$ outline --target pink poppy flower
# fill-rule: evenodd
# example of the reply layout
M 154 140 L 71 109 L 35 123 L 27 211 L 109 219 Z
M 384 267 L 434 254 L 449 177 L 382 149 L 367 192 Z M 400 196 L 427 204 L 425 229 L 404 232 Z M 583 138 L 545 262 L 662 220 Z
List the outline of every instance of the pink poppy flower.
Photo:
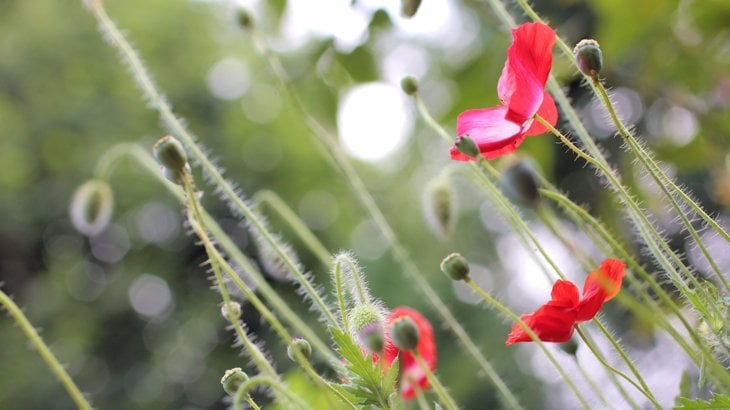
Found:
M 532 118 L 538 114 L 552 125 L 556 125 L 558 114 L 554 101 L 550 94 L 544 90 L 552 65 L 552 50 L 555 40 L 555 34 L 549 26 L 541 23 L 525 23 L 512 31 L 513 41 L 507 52 L 507 58 L 497 85 L 498 95 L 502 105 L 489 108 L 468 110 L 460 114 L 457 119 L 457 137 L 468 136 L 476 143 L 482 156 L 488 159 L 493 159 L 512 152 L 520 145 L 526 136 L 533 136 L 548 132 L 547 128 Z M 459 152 L 454 145 L 450 151 L 452 160 L 467 161 L 476 159 Z

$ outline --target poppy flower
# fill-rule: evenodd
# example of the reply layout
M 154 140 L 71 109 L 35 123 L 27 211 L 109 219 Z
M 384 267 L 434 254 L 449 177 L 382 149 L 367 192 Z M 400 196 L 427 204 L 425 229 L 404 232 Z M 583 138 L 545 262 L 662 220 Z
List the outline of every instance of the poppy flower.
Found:
M 566 342 L 571 338 L 575 325 L 579 322 L 591 320 L 600 310 L 604 303 L 617 295 L 621 287 L 625 266 L 619 259 L 607 259 L 593 272 L 587 278 L 585 282 L 582 295 L 580 295 L 577 286 L 570 281 L 558 280 L 553 287 L 550 300 L 533 313 L 522 315 L 521 319 L 537 336 L 541 340 L 547 342 Z M 515 343 L 533 341 L 520 324 L 515 324 L 507 338 L 506 345 L 510 345 Z
M 520 145 L 526 136 L 538 135 L 547 132 L 547 128 L 533 119 L 537 113 L 552 125 L 556 125 L 558 113 L 554 101 L 550 94 L 544 90 L 552 65 L 552 50 L 555 40 L 555 34 L 549 26 L 541 23 L 525 23 L 512 31 L 513 41 L 507 52 L 507 58 L 497 85 L 498 96 L 502 105 L 495 107 L 468 110 L 460 114 L 457 119 L 457 137 L 469 136 L 476 144 L 482 156 L 488 159 L 493 159 L 512 152 Z M 449 150 L 453 160 L 467 161 L 476 159 L 459 152 L 455 145 Z
M 401 377 L 400 386 L 403 399 L 408 400 L 415 398 L 417 390 L 425 390 L 429 388 L 427 377 L 423 370 L 415 359 L 411 351 L 400 350 L 392 341 L 389 330 L 385 334 L 385 347 L 383 353 L 384 364 L 388 367 L 400 354 L 400 367 Z M 428 320 L 417 311 L 408 307 L 402 306 L 396 308 L 388 315 L 386 327 L 389 329 L 391 324 L 397 319 L 403 317 L 408 317 L 413 320 L 419 332 L 419 340 L 415 349 L 431 371 L 435 368 L 437 360 L 436 346 L 432 327 Z M 379 357 L 373 353 L 373 362 L 377 361 Z

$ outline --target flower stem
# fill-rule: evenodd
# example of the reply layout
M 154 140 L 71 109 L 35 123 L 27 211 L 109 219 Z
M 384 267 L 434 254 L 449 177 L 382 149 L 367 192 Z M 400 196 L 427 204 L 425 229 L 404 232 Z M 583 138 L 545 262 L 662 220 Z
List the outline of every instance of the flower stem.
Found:
M 288 389 L 282 386 L 270 377 L 261 375 L 252 377 L 241 384 L 236 392 L 233 402 L 233 410 L 243 410 L 243 402 L 246 397 L 253 388 L 261 385 L 265 385 L 275 391 L 276 393 L 286 397 L 299 408 L 306 409 L 310 409 L 310 407 L 297 396 Z
M 418 351 L 414 349 L 411 353 L 426 376 L 430 384 L 433 388 L 440 400 L 448 410 L 458 410 L 458 406 L 440 381 L 426 364 Z
M 88 401 L 61 364 L 42 339 L 36 330 L 22 311 L 7 294 L 0 290 L 0 305 L 5 308 L 12 317 L 53 373 L 62 384 L 78 408 L 82 410 L 91 410 L 92 406 Z
M 526 333 L 539 347 L 545 354 L 549 360 L 572 391 L 585 409 L 589 409 L 590 406 L 580 391 L 574 383 L 572 379 L 555 358 L 545 345 L 528 325 L 518 316 L 486 292 L 469 277 L 463 281 L 471 287 L 473 291 L 479 295 L 489 306 L 495 309 L 519 325 Z

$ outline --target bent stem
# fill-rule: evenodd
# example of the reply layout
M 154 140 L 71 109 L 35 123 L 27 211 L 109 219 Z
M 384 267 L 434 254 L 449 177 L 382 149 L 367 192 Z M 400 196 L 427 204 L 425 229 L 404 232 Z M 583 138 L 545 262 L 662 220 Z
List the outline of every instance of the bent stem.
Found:
M 258 375 L 250 378 L 241 384 L 236 392 L 233 402 L 233 410 L 244 410 L 243 402 L 253 388 L 263 385 L 269 387 L 277 393 L 286 397 L 300 408 L 305 409 L 312 409 L 297 396 L 288 389 L 282 386 L 270 377 Z
M 53 373 L 62 384 L 78 408 L 82 410 L 90 410 L 93 408 L 61 364 L 42 339 L 36 330 L 22 311 L 7 294 L 0 290 L 0 305 L 5 308 L 12 317 Z
M 454 400 L 447 391 L 441 382 L 429 368 L 418 351 L 414 349 L 410 351 L 426 376 L 430 384 L 433 388 L 440 400 L 448 410 L 458 410 L 458 406 Z
M 518 316 L 486 292 L 469 277 L 463 281 L 471 287 L 473 291 L 479 295 L 488 305 L 494 308 L 514 322 L 518 324 L 539 347 L 544 353 L 585 409 L 589 409 L 590 407 L 586 400 L 571 378 L 555 358 L 553 354 L 549 351 L 545 345 L 528 325 Z

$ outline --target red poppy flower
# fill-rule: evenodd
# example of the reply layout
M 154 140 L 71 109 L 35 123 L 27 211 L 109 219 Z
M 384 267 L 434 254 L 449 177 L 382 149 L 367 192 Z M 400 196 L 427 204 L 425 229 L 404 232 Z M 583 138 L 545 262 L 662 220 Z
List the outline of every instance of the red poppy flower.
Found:
M 459 137 L 468 135 L 477 145 L 482 155 L 489 160 L 512 152 L 521 144 L 525 137 L 544 133 L 548 130 L 540 123 L 534 122 L 533 117 L 538 114 L 554 126 L 557 121 L 557 109 L 551 95 L 544 90 L 552 65 L 552 50 L 556 35 L 549 26 L 541 23 L 525 23 L 512 31 L 513 41 L 507 52 L 507 58 L 497 85 L 498 95 L 502 105 L 495 107 L 469 110 L 460 114 L 457 119 L 457 133 Z M 459 152 L 454 145 L 450 151 L 452 160 L 467 161 L 476 159 Z
M 385 337 L 384 360 L 387 367 L 400 355 L 400 370 L 402 377 L 400 383 L 402 396 L 406 401 L 416 397 L 416 385 L 419 390 L 425 390 L 429 388 L 429 384 L 426 375 L 410 351 L 402 351 L 395 346 L 390 337 L 389 325 L 398 318 L 406 316 L 412 319 L 419 331 L 419 341 L 416 350 L 429 368 L 433 370 L 436 366 L 437 358 L 436 348 L 432 326 L 425 317 L 412 308 L 402 306 L 394 309 L 387 318 Z M 373 353 L 373 362 L 377 361 L 379 357 Z
M 619 259 L 607 259 L 593 272 L 587 278 L 585 282 L 582 296 L 580 296 L 576 285 L 569 281 L 559 280 L 554 284 L 550 300 L 533 313 L 520 316 L 522 321 L 530 327 L 540 340 L 548 342 L 567 342 L 572 335 L 575 325 L 579 322 L 590 320 L 598 313 L 604 303 L 617 295 L 621 287 L 625 266 Z M 507 338 L 506 345 L 510 345 L 515 343 L 533 341 L 519 324 L 515 324 Z

